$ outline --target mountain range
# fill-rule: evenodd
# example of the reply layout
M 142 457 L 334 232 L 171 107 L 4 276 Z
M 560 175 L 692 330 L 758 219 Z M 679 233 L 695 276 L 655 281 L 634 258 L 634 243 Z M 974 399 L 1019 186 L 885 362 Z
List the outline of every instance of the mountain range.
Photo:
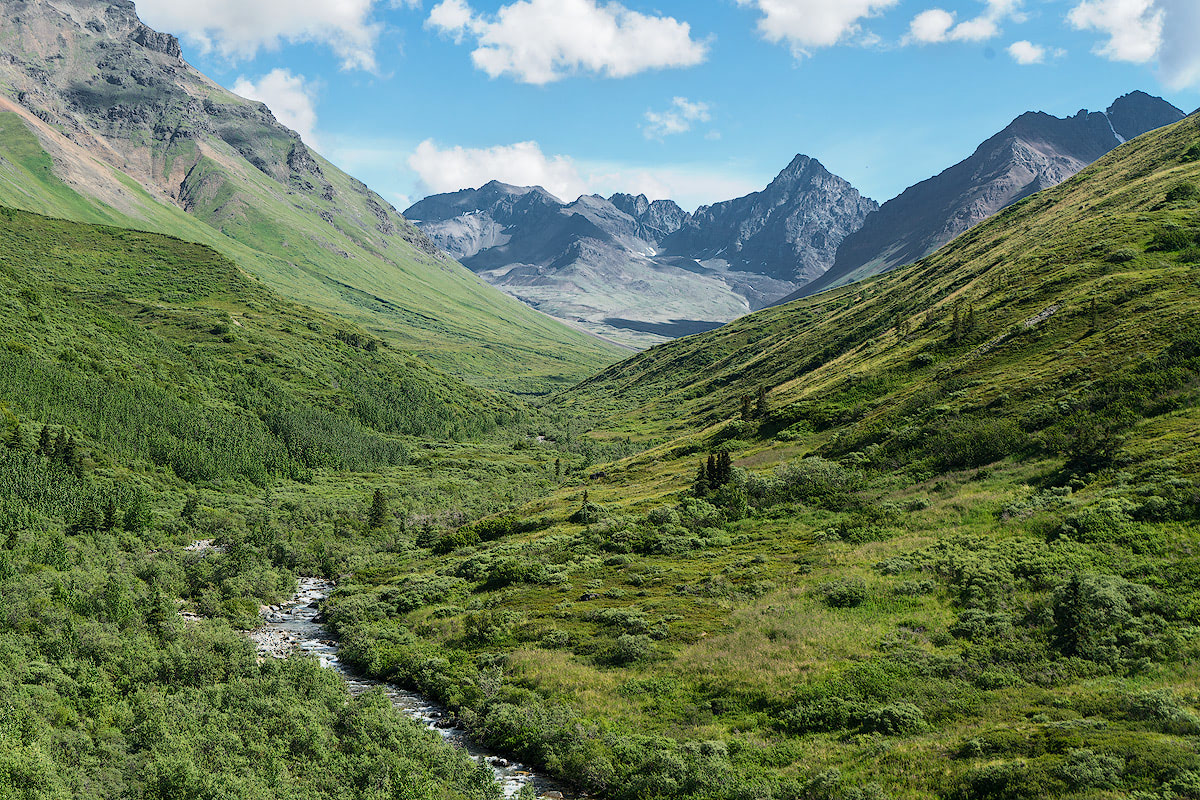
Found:
M 687 213 L 673 202 L 619 193 L 607 198 L 587 194 L 568 204 L 539 187 L 516 187 L 492 181 L 483 187 L 428 197 L 403 212 L 440 248 L 494 284 L 538 309 L 625 342 L 646 344 L 711 328 L 766 305 L 820 275 L 832 261 L 839 242 L 879 206 L 814 160 L 800 154 L 763 191 Z
M 673 202 L 619 194 L 607 199 L 588 195 L 568 204 L 538 187 L 516 187 L 492 182 L 481 188 L 428 197 L 403 212 L 441 248 L 498 287 L 541 310 L 621 340 L 641 344 L 714 327 L 749 311 L 810 294 L 919 260 L 1008 205 L 1069 178 L 1123 142 L 1183 118 L 1183 112 L 1161 99 L 1136 90 L 1117 99 L 1107 110 L 1060 118 L 1041 112 L 1026 112 L 980 146 L 972 156 L 879 206 L 814 159 L 799 154 L 763 191 L 687 212 Z

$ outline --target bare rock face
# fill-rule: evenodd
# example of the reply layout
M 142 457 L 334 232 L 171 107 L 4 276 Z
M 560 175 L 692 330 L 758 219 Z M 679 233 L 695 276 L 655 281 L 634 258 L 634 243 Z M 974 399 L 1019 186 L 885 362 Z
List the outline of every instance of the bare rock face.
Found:
M 663 253 L 704 261 L 722 260 L 738 271 L 761 274 L 778 280 L 804 284 L 822 274 L 832 265 L 837 248 L 844 238 L 858 229 L 869 214 L 878 209 L 878 203 L 864 197 L 845 180 L 831 173 L 817 160 L 798 154 L 765 190 L 744 197 L 700 208 L 682 227 L 663 242 Z
M 1004 208 L 1032 194 L 1065 181 L 1126 140 L 1183 118 L 1184 113 L 1165 101 L 1138 91 L 1119 98 L 1105 113 L 1081 111 L 1065 120 L 1040 112 L 1027 112 L 978 147 L 973 155 L 936 176 L 911 187 L 867 218 L 861 229 L 847 237 L 839 247 L 831 269 L 784 301 L 857 280 L 917 261 Z
M 133 41 L 153 51 L 161 53 L 177 59 L 181 58 L 182 52 L 179 40 L 171 34 L 157 32 L 140 22 L 133 37 Z

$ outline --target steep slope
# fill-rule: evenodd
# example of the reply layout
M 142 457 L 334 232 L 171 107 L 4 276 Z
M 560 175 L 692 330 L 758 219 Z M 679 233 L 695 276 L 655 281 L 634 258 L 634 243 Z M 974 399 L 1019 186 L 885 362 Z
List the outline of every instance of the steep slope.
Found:
M 1116 100 L 1106 112 L 1081 112 L 1063 120 L 1041 112 L 1024 113 L 1002 131 L 987 140 L 968 158 L 932 178 L 911 187 L 870 215 L 860 229 L 841 242 L 831 268 L 783 302 L 870 276 L 918 260 L 1005 207 L 1040 190 L 1057 185 L 1126 140 L 1181 119 L 1184 114 L 1164 100 L 1135 91 Z
M 878 208 L 878 204 L 862 196 L 846 181 L 828 172 L 820 162 L 803 155 L 798 156 L 761 192 L 699 209 L 682 227 L 663 242 L 662 249 L 665 254 L 694 258 L 702 262 L 723 261 L 733 270 L 765 275 L 784 282 L 804 284 L 823 274 L 830 267 L 842 239 L 860 228 L 867 216 Z
M 620 194 L 608 200 L 598 196 L 583 196 L 567 204 L 539 187 L 515 187 L 493 181 L 482 187 L 425 198 L 404 212 L 435 244 L 498 287 L 535 308 L 615 340 L 643 347 L 671 337 L 713 328 L 750 310 L 747 301 L 734 287 L 691 262 L 680 264 L 656 257 L 659 242 L 688 218 L 676 204 Z
M 183 62 L 175 38 L 149 30 L 138 20 L 132 2 L 92 0 L 5 0 L 0 6 L 0 35 L 7 43 L 0 64 L 0 109 L 20 118 L 27 132 L 7 121 L 0 166 L 0 200 L 29 210 L 67 214 L 80 220 L 117 222 L 185 236 L 218 247 L 263 281 L 291 298 L 343 316 L 457 374 L 494 385 L 497 375 L 508 388 L 542 389 L 563 375 L 579 374 L 612 358 L 613 348 L 552 321 L 495 292 L 445 257 L 380 197 L 309 150 L 295 133 L 279 125 L 266 107 L 228 93 Z
M 1188 796 L 1198 777 L 1195 622 L 1200 585 L 1200 335 L 1195 308 L 1200 307 L 1200 116 L 1125 143 L 1070 180 L 1012 206 L 922 261 L 858 285 L 756 313 L 714 331 L 652 348 L 556 397 L 554 407 L 590 414 L 599 439 L 639 438 L 652 449 L 571 477 L 557 493 L 517 512 L 443 534 L 388 575 L 360 574 L 345 583 L 328 610 L 357 665 L 444 697 L 478 736 L 544 762 L 592 792 L 617 798 L 744 797 L 899 798 Z

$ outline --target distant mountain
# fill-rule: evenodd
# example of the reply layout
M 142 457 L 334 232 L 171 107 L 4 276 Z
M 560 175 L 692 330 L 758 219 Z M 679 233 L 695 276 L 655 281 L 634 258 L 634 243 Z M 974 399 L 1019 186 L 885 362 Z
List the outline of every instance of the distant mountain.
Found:
M 495 387 L 500 376 L 516 390 L 549 388 L 544 376 L 580 377 L 612 359 L 617 349 L 528 310 L 456 265 L 378 195 L 319 156 L 264 106 L 229 93 L 182 60 L 178 40 L 144 26 L 129 0 L 0 0 L 0 203 L 58 217 L 152 230 L 211 245 L 282 295 L 353 321 L 459 375 Z
M 697 259 L 701 261 L 720 260 L 739 271 L 766 275 L 785 282 L 807 283 L 825 272 L 833 262 L 838 246 L 846 236 L 859 229 L 868 215 L 880 207 L 874 201 L 864 197 L 845 180 L 832 174 L 817 161 L 798 154 L 765 190 L 736 199 L 701 208 L 662 244 L 663 253 Z
M 1185 113 L 1160 98 L 1138 91 L 1120 97 L 1104 112 L 1081 112 L 1064 120 L 1042 112 L 1027 112 L 980 146 L 973 155 L 936 176 L 915 185 L 882 206 L 839 245 L 833 267 L 784 301 L 874 275 L 918 260 L 1005 207 L 1032 194 L 1063 182 L 1125 141 L 1183 118 Z
M 750 310 L 749 302 L 719 277 L 708 274 L 694 262 L 677 265 L 657 257 L 659 243 L 690 217 L 673 202 L 620 193 L 610 199 L 588 194 L 568 204 L 540 187 L 518 187 L 493 181 L 481 187 L 426 198 L 403 212 L 438 246 L 496 286 L 545 313 L 631 345 L 644 346 L 679 335 L 713 328 Z
M 643 195 L 584 196 L 568 204 L 539 187 L 517 187 L 493 181 L 481 187 L 426 198 L 404 212 L 434 243 L 494 284 L 542 311 L 627 342 L 642 344 L 710 328 L 766 305 L 806 283 L 832 264 L 838 243 L 878 206 L 811 158 L 799 155 L 764 191 L 688 213 L 669 200 L 650 201 Z

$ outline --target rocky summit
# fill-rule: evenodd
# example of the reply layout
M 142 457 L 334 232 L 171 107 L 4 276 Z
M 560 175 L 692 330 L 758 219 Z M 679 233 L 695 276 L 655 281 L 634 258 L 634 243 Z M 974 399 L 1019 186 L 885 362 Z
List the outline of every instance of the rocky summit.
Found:
M 1184 113 L 1163 99 L 1136 90 L 1117 99 L 1105 112 L 1082 111 L 1063 119 L 1041 112 L 1027 112 L 979 146 L 971 156 L 934 177 L 918 183 L 886 203 L 840 244 L 832 267 L 787 300 L 857 280 L 919 260 L 1007 206 L 1044 189 L 1058 185 L 1127 140 L 1184 118 Z

